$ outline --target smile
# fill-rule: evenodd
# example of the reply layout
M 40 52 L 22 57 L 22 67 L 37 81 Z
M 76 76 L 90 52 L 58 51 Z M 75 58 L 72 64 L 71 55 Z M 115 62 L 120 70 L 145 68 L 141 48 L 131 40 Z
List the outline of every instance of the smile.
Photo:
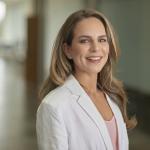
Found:
M 92 57 L 87 57 L 87 59 L 92 60 L 100 60 L 102 58 L 98 56 L 90 56 Z
M 99 63 L 102 58 L 102 57 L 97 56 L 93 56 L 91 57 L 87 57 L 87 60 L 93 63 Z

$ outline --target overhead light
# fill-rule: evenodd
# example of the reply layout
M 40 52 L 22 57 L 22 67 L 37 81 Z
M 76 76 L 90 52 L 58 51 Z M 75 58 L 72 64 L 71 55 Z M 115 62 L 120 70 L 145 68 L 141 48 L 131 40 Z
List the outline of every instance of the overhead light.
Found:
M 6 3 L 2 1 L 0 1 L 0 22 L 4 19 L 6 12 Z

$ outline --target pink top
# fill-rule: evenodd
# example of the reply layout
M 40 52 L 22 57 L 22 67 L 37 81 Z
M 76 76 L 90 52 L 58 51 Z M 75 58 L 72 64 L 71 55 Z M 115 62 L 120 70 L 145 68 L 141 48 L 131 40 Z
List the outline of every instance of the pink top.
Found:
M 113 147 L 113 150 L 119 150 L 118 141 L 118 134 L 116 121 L 114 115 L 113 118 L 109 121 L 107 121 L 105 120 L 106 125 L 111 139 Z

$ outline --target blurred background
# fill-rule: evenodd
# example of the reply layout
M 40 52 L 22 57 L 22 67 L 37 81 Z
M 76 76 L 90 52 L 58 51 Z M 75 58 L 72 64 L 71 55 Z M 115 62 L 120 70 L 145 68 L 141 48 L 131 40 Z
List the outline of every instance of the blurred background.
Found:
M 93 8 L 103 12 L 112 23 L 119 38 L 120 47 L 122 51 L 118 66 L 118 70 L 117 74 L 120 79 L 124 81 L 130 103 L 128 109 L 130 115 L 136 113 L 138 121 L 138 125 L 135 130 L 129 131 L 130 145 L 130 150 L 150 150 L 150 68 L 150 43 L 149 39 L 150 31 L 150 1 L 148 0 L 0 0 L 0 150 L 37 150 L 37 145 L 35 129 L 35 125 L 36 111 L 39 104 L 37 94 L 42 82 L 48 74 L 50 61 L 51 49 L 52 45 L 60 27 L 68 15 L 73 12 L 82 8 Z

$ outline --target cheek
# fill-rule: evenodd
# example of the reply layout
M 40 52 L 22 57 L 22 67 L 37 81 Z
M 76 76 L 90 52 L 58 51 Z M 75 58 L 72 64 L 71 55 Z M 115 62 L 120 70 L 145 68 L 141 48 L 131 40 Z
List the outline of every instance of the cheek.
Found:
M 109 51 L 109 46 L 106 46 L 103 48 L 104 52 L 103 50 L 104 54 L 104 62 L 107 62 L 109 55 L 110 49 Z
M 105 54 L 105 55 L 109 55 L 109 50 L 110 52 L 109 47 L 109 45 L 107 45 L 103 47 Z
M 77 50 L 75 50 L 72 52 L 72 56 L 74 60 L 79 59 L 81 57 L 81 53 Z
M 85 54 L 84 49 L 79 48 L 81 47 L 77 47 L 73 49 L 72 50 L 72 54 L 71 54 L 73 58 L 73 59 L 77 60 L 82 59 L 83 56 L 84 58 Z

